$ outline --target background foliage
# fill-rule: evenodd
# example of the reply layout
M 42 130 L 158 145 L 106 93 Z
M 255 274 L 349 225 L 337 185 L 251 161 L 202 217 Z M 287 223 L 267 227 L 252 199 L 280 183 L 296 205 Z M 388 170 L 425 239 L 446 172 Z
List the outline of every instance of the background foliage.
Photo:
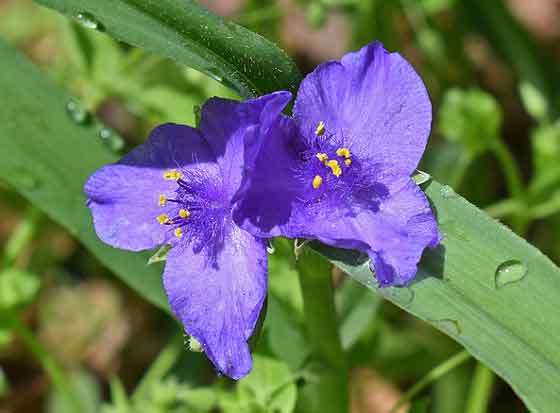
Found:
M 0 173 L 0 239 L 3 249 L 0 277 L 0 410 L 64 412 L 301 412 L 320 411 L 385 412 L 391 409 L 414 412 L 555 411 L 560 400 L 560 322 L 557 317 L 560 272 L 547 257 L 457 195 L 463 195 L 558 262 L 560 258 L 558 235 L 560 203 L 560 143 L 557 2 L 550 0 L 532 6 L 520 1 L 389 0 L 215 1 L 204 4 L 235 23 L 227 23 L 189 0 L 99 0 L 38 0 L 52 11 L 24 0 L 0 0 Z M 216 376 L 203 356 L 192 352 L 169 315 L 160 280 L 161 263 L 146 264 L 151 254 L 132 254 L 105 247 L 94 235 L 80 187 L 89 173 L 141 142 L 155 124 L 171 121 L 195 124 L 195 107 L 211 96 L 248 97 L 279 89 L 296 90 L 301 76 L 322 61 L 335 58 L 376 38 L 410 59 L 426 81 L 435 105 L 434 131 L 421 169 L 430 172 L 415 177 L 431 199 L 445 237 L 442 247 L 425 255 L 418 280 L 410 288 L 377 290 L 364 257 L 315 245 L 298 248 L 299 259 L 295 262 L 293 243 L 276 239 L 270 258 L 270 293 L 263 335 L 256 345 L 254 373 L 237 384 Z

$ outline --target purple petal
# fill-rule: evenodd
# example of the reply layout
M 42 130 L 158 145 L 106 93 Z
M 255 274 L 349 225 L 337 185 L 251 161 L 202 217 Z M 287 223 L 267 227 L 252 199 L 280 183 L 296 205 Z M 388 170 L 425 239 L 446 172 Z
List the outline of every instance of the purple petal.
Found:
M 314 132 L 319 122 L 324 121 L 326 133 L 342 137 L 353 153 L 363 159 L 371 159 L 394 165 L 396 170 L 403 171 L 409 174 L 415 169 L 425 148 L 430 131 L 432 116 L 431 104 L 425 87 L 421 79 L 409 63 L 397 53 L 388 53 L 379 42 L 375 42 L 356 52 L 345 55 L 340 62 L 328 62 L 320 66 L 303 80 L 298 93 L 294 108 L 294 116 L 302 134 L 309 139 L 315 138 Z
M 237 191 L 241 183 L 244 167 L 244 140 L 253 135 L 258 135 L 266 133 L 271 124 L 280 114 L 291 98 L 291 93 L 282 91 L 270 94 L 251 100 L 241 102 L 219 98 L 213 98 L 207 101 L 202 109 L 201 130 L 216 156 L 224 178 L 224 187 L 231 198 Z
M 154 129 L 147 142 L 134 149 L 116 164 L 105 166 L 88 178 L 84 190 L 88 198 L 88 204 L 93 216 L 94 227 L 100 239 L 114 247 L 136 251 L 153 248 L 165 242 L 167 231 L 155 218 L 162 213 L 158 203 L 160 193 L 171 197 L 177 185 L 176 182 L 163 179 L 163 171 L 176 168 L 186 170 L 190 168 L 202 168 L 214 160 L 208 145 L 198 131 L 187 126 L 171 124 L 166 124 Z
M 164 274 L 164 284 L 171 307 L 187 333 L 199 341 L 207 355 L 219 371 L 236 380 L 248 374 L 252 367 L 252 361 L 247 341 L 253 332 L 266 296 L 267 280 L 267 258 L 263 239 L 259 240 L 237 227 L 232 227 L 230 236 L 216 257 L 207 257 L 204 252 L 196 254 L 189 248 L 176 247 L 169 252 Z
M 293 208 L 297 208 L 299 204 L 298 200 L 302 191 L 301 184 L 294 173 L 298 168 L 298 154 L 297 150 L 298 140 L 297 130 L 291 118 L 281 117 L 270 129 L 269 133 L 259 137 L 253 136 L 246 140 L 245 159 L 246 174 L 243 179 L 243 183 L 238 193 L 239 200 L 234 211 L 234 219 L 237 224 L 256 236 L 269 237 L 282 235 L 291 236 L 290 224 Z

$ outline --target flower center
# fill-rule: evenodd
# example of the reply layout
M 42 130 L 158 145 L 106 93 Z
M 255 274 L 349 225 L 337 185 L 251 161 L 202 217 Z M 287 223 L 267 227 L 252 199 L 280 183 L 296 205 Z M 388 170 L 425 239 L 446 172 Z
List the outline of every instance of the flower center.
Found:
M 221 188 L 221 182 L 217 176 L 213 176 L 204 170 L 198 170 L 180 171 L 176 169 L 172 169 L 163 172 L 163 180 L 176 181 L 177 185 L 172 194 L 159 194 L 157 201 L 163 212 L 154 218 L 161 224 L 166 226 L 174 239 L 184 239 L 184 243 L 192 243 L 195 251 L 199 251 L 208 246 L 220 246 L 223 242 L 228 214 L 231 213 L 229 203 L 224 198 Z
M 333 145 L 329 136 L 324 137 L 326 130 L 326 125 L 322 120 L 317 126 L 314 133 L 317 137 L 317 141 L 313 143 L 313 149 L 318 149 L 314 155 L 314 159 L 310 160 L 311 164 L 309 168 L 314 172 L 311 179 L 311 185 L 313 189 L 317 190 L 325 183 L 332 181 L 331 176 L 339 179 L 352 164 L 352 153 L 348 147 L 341 145 L 342 146 Z

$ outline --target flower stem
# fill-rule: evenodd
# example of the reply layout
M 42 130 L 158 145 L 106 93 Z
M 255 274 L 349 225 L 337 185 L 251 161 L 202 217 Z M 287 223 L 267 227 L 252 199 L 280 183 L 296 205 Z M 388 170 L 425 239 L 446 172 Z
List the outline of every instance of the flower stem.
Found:
M 496 140 L 493 147 L 493 151 L 498 160 L 501 165 L 511 197 L 522 203 L 523 207 L 519 214 L 514 215 L 512 223 L 512 229 L 520 235 L 523 235 L 527 230 L 530 223 L 530 219 L 527 215 L 528 206 L 520 171 L 516 162 L 511 152 L 505 144 L 500 140 Z
M 304 312 L 307 335 L 312 350 L 311 363 L 313 370 L 312 374 L 316 379 L 307 384 L 302 390 L 303 399 L 307 399 L 309 404 L 304 411 L 319 411 L 327 413 L 339 413 L 348 411 L 348 374 L 345 355 L 342 348 L 337 326 L 338 322 L 334 301 L 334 291 L 331 281 L 331 264 L 307 246 L 300 247 L 296 265 L 299 275 L 304 301 Z
M 395 413 L 401 406 L 410 401 L 418 394 L 433 382 L 437 380 L 452 370 L 471 358 L 471 356 L 467 351 L 463 350 L 448 359 L 434 368 L 429 372 L 419 381 L 410 388 L 393 407 L 390 412 Z
M 466 413 L 479 413 L 486 412 L 492 393 L 493 384 L 495 379 L 495 375 L 492 371 L 482 364 L 478 363 L 475 371 L 473 380 L 467 402 Z
M 523 200 L 524 196 L 524 190 L 520 171 L 514 158 L 507 146 L 500 140 L 496 140 L 495 144 L 493 147 L 493 151 L 501 165 L 510 194 L 516 199 Z
M 20 319 L 13 310 L 5 309 L 1 311 L 3 319 L 7 322 L 9 327 L 19 335 L 27 348 L 40 364 L 49 378 L 53 385 L 67 401 L 69 406 L 72 406 L 72 411 L 81 412 L 81 402 L 67 378 L 54 359 L 42 346 L 33 333 Z
M 141 380 L 136 388 L 132 397 L 135 400 L 141 400 L 146 398 L 153 384 L 161 380 L 173 366 L 176 362 L 181 354 L 182 350 L 183 340 L 182 335 L 176 335 L 170 340 L 160 352 L 157 357 Z

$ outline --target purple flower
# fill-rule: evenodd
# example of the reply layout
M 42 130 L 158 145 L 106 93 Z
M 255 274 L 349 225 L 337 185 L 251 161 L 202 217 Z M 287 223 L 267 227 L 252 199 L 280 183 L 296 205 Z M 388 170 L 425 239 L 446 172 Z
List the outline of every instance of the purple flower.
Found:
M 164 285 L 171 308 L 189 334 L 200 342 L 204 350 L 219 371 L 235 379 L 243 377 L 251 370 L 252 362 L 247 341 L 252 334 L 266 296 L 267 280 L 267 258 L 265 243 L 239 227 L 232 221 L 232 209 L 243 175 L 244 139 L 258 140 L 265 135 L 291 97 L 289 92 L 280 92 L 242 103 L 215 98 L 208 101 L 203 108 L 200 130 L 183 125 L 165 124 L 155 129 L 146 143 L 136 148 L 117 163 L 99 169 L 87 181 L 85 188 L 97 235 L 106 243 L 119 248 L 136 251 L 150 249 L 168 243 L 173 247 L 168 254 L 164 274 Z
M 283 118 L 265 139 L 248 139 L 245 153 L 248 172 L 242 185 L 241 200 L 234 212 L 235 221 L 256 236 L 280 236 L 317 239 L 332 246 L 358 250 L 369 254 L 380 286 L 403 285 L 414 279 L 423 249 L 439 244 L 437 224 L 426 197 L 410 178 L 425 148 L 430 131 L 432 116 L 430 100 L 423 82 L 408 62 L 396 53 L 388 53 L 381 44 L 376 42 L 343 57 L 340 62 L 331 61 L 321 65 L 302 81 L 295 104 L 293 119 Z

